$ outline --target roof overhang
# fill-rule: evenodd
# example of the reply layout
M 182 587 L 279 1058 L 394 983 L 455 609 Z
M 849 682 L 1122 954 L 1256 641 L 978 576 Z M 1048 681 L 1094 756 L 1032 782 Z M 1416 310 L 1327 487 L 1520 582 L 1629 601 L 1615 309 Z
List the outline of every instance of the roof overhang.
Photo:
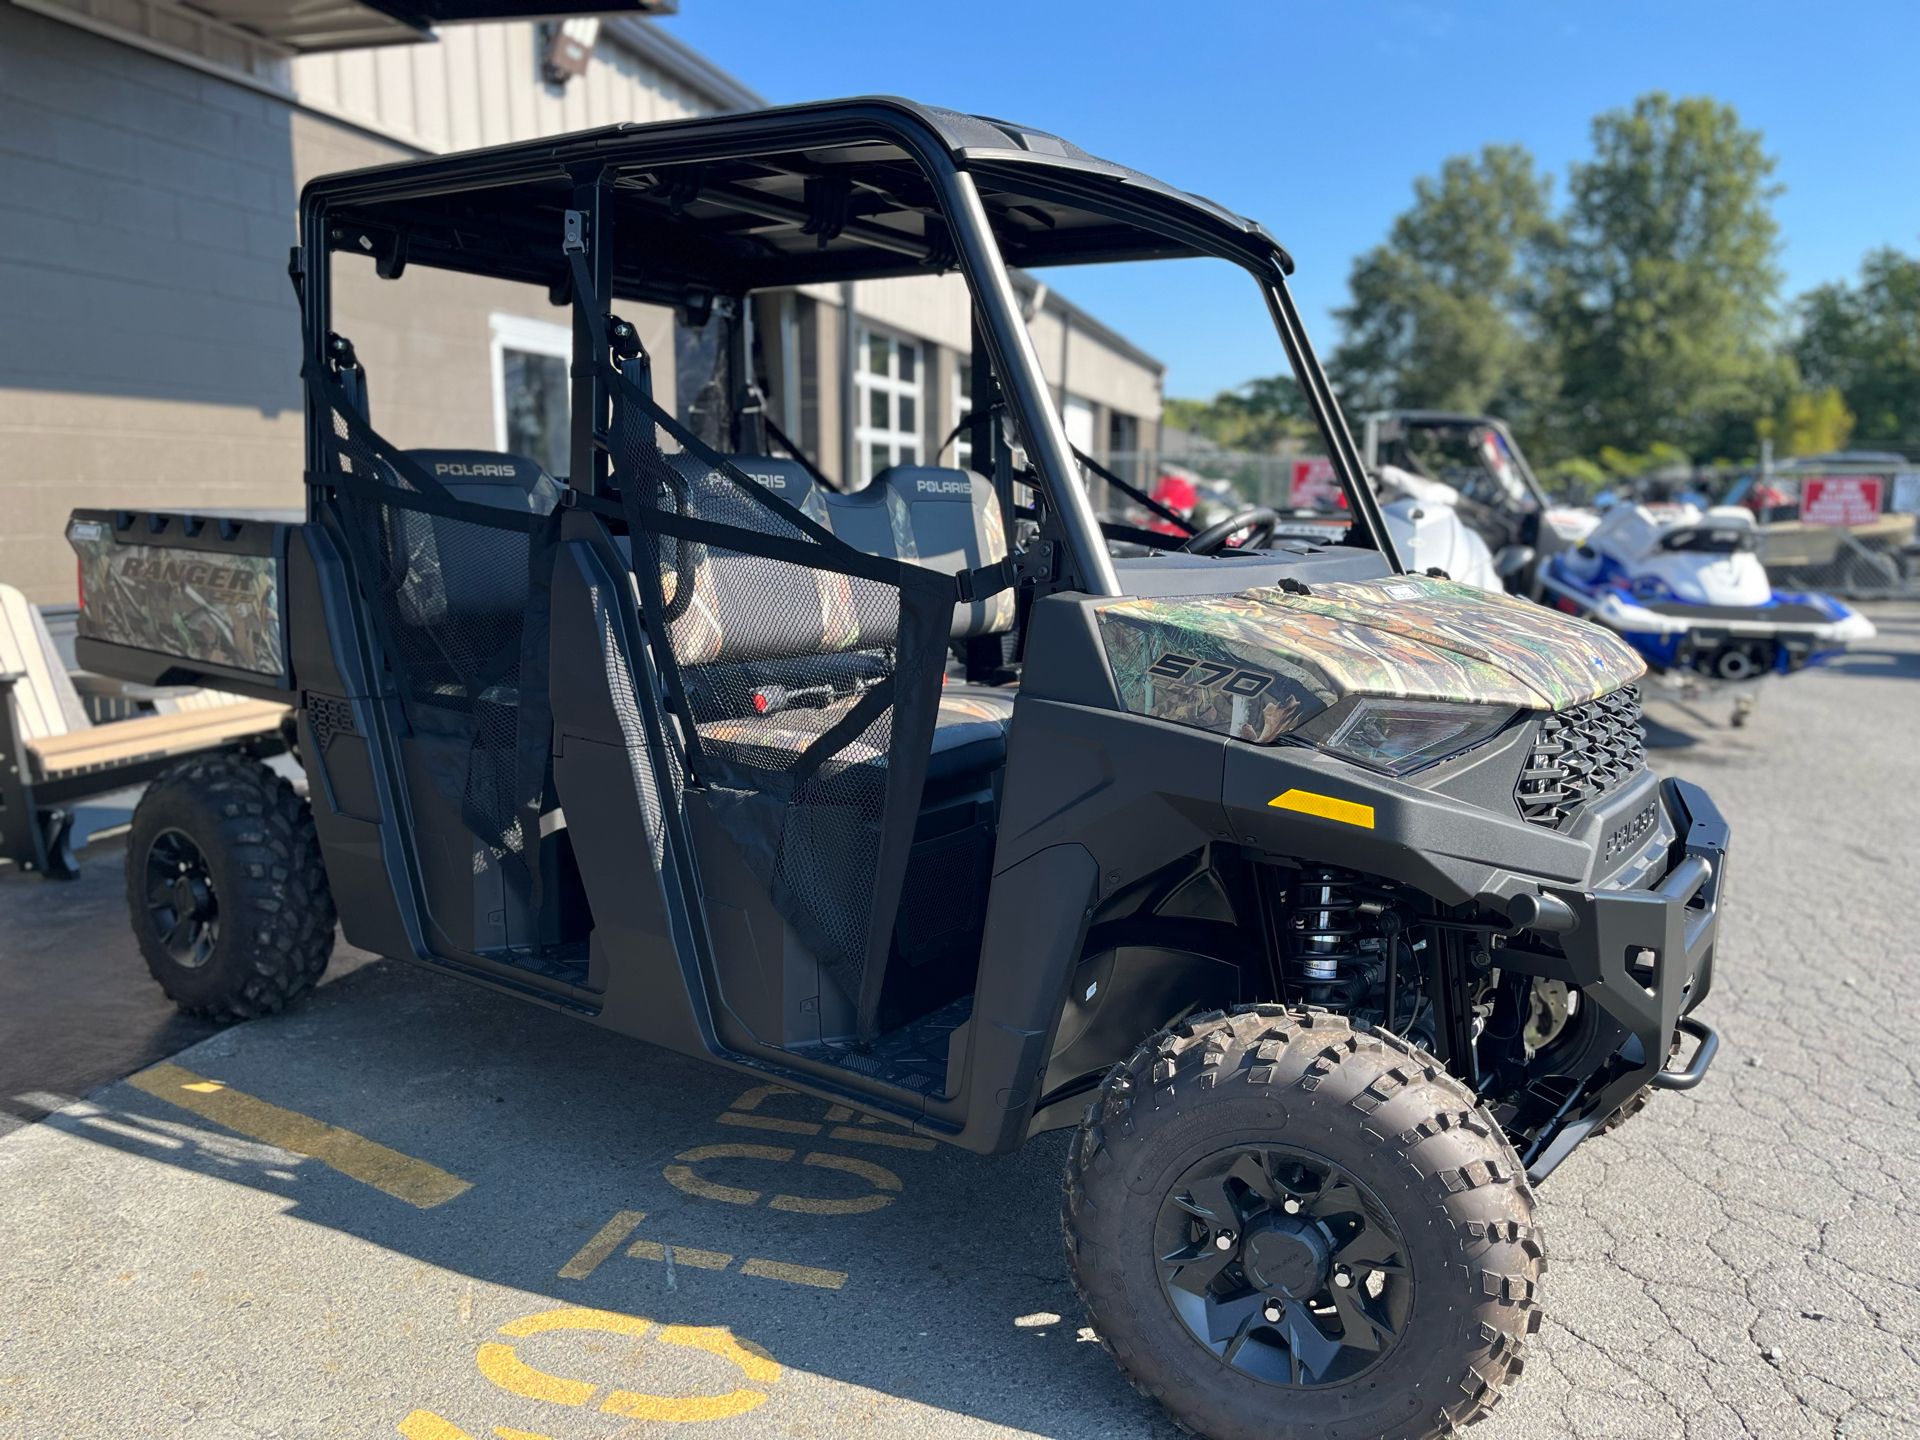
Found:
M 588 0 L 585 7 L 577 0 L 182 0 L 186 7 L 292 53 L 306 53 L 420 42 L 433 38 L 435 27 L 445 24 L 515 20 L 563 19 L 586 12 L 616 16 L 656 15 L 678 11 L 678 0 Z

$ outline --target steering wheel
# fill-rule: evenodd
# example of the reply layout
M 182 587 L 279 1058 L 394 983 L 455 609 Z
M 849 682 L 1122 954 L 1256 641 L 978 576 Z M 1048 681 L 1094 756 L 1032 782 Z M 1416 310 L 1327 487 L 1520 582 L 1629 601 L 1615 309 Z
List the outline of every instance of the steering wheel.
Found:
M 1272 539 L 1280 520 L 1276 511 L 1269 507 L 1257 506 L 1238 511 L 1188 538 L 1178 549 L 1183 552 L 1200 555 L 1210 555 L 1219 552 L 1231 537 L 1244 531 L 1248 535 L 1240 548 L 1251 549 L 1261 548 Z

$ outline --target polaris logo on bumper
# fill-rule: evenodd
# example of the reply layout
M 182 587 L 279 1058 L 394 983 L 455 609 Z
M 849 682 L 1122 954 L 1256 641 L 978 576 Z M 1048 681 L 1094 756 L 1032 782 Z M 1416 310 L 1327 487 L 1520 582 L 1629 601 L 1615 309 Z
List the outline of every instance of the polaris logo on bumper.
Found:
M 1612 860 L 1633 847 L 1651 831 L 1658 821 L 1659 809 L 1656 801 L 1647 804 L 1641 811 L 1609 833 L 1605 841 L 1604 855 L 1607 860 Z

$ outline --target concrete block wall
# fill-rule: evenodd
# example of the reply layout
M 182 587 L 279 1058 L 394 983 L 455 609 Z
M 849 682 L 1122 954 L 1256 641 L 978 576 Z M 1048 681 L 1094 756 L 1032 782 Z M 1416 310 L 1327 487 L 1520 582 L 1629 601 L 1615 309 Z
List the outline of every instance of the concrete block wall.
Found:
M 61 538 L 66 513 L 77 505 L 276 505 L 298 503 L 300 425 L 296 312 L 284 270 L 295 210 L 288 107 L 261 94 L 13 6 L 0 4 L 0 577 L 43 603 L 74 599 L 74 561 Z
M 0 577 L 42 604 L 75 599 L 74 561 L 61 536 L 75 506 L 221 509 L 288 508 L 303 504 L 299 316 L 285 263 L 296 234 L 297 190 L 314 175 L 403 159 L 419 152 L 260 91 L 0 2 Z M 492 448 L 495 442 L 490 315 L 498 313 L 565 321 L 537 289 L 412 268 L 399 282 L 379 282 L 367 266 L 346 259 L 338 266 L 334 327 L 352 336 L 370 374 L 377 423 L 397 444 Z M 627 306 L 656 359 L 656 388 L 672 404 L 671 314 Z

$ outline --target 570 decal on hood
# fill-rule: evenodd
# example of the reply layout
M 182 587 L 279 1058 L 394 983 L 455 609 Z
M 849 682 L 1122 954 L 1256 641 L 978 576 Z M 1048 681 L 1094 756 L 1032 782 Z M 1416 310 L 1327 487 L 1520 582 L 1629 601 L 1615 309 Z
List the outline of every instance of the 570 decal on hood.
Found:
M 1400 576 L 1380 582 L 1332 583 L 1305 590 L 1264 588 L 1229 597 L 1120 601 L 1100 608 L 1100 630 L 1124 706 L 1131 711 L 1260 743 L 1271 742 L 1352 695 L 1494 704 L 1532 710 L 1560 710 L 1588 702 L 1637 678 L 1645 668 L 1631 650 L 1606 631 L 1527 602 L 1434 577 Z

